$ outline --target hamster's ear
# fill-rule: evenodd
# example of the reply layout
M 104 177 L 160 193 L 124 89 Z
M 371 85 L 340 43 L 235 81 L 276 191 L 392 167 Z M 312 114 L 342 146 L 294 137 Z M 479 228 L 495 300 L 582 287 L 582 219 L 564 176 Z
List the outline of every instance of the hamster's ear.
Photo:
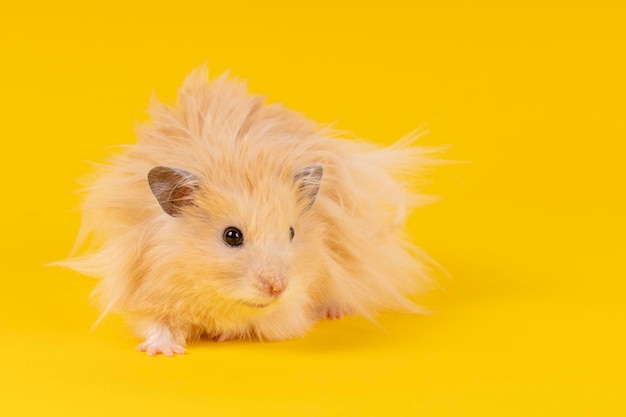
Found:
M 294 184 L 296 185 L 299 198 L 305 200 L 305 210 L 310 209 L 313 205 L 318 194 L 323 173 L 322 165 L 315 163 L 305 167 L 294 175 Z
M 193 204 L 193 197 L 198 188 L 198 180 L 194 175 L 184 170 L 178 168 L 162 166 L 157 166 L 150 170 L 148 174 L 148 182 L 151 190 L 163 210 L 171 216 L 175 217 L 180 214 L 182 208 Z

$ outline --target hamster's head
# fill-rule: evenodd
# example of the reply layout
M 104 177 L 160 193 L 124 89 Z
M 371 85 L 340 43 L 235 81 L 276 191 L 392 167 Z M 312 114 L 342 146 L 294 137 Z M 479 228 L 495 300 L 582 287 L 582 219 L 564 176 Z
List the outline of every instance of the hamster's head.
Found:
M 200 303 L 223 314 L 254 314 L 270 310 L 276 306 L 303 297 L 307 287 L 307 266 L 314 262 L 312 245 L 314 231 L 307 220 L 319 191 L 323 171 L 321 164 L 310 164 L 281 175 L 240 178 L 236 175 L 224 174 L 211 178 L 178 167 L 156 166 L 148 174 L 149 186 L 162 211 L 163 226 L 158 245 L 168 267 L 175 290 L 180 297 Z

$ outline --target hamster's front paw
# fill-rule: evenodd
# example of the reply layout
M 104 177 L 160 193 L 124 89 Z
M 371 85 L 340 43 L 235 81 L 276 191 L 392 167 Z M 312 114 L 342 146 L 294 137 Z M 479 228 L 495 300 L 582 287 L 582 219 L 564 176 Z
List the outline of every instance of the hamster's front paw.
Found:
M 137 349 L 142 352 L 146 352 L 150 356 L 161 354 L 168 356 L 172 356 L 175 354 L 183 354 L 186 352 L 184 346 L 184 338 L 181 343 L 176 340 L 168 327 L 161 325 L 155 325 L 147 332 L 148 336 L 145 342 L 139 345 Z
M 159 354 L 163 354 L 166 356 L 172 356 L 175 354 L 184 354 L 186 351 L 184 347 L 180 345 L 176 344 L 171 344 L 163 343 L 155 344 L 147 341 L 137 346 L 137 349 L 142 352 L 146 352 L 150 356 L 154 356 Z

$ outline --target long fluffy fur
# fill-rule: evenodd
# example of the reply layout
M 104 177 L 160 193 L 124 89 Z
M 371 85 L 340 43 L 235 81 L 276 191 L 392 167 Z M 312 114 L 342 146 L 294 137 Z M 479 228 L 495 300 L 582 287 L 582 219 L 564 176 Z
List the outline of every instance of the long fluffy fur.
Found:
M 104 313 L 121 312 L 139 333 L 149 338 L 155 326 L 168 330 L 177 344 L 201 335 L 222 339 L 237 338 L 283 339 L 303 335 L 318 319 L 343 313 L 358 314 L 371 318 L 380 310 L 418 310 L 406 296 L 429 287 L 427 259 L 403 234 L 402 227 L 411 209 L 429 200 L 415 190 L 424 168 L 432 162 L 430 150 L 414 145 L 417 133 L 389 147 L 343 139 L 279 105 L 266 105 L 262 97 L 248 94 L 244 84 L 224 77 L 209 82 L 204 66 L 188 76 L 173 107 L 152 101 L 149 111 L 151 121 L 139 127 L 137 142 L 107 164 L 86 191 L 83 208 L 83 222 L 76 246 L 85 248 L 85 254 L 69 260 L 64 264 L 85 274 L 101 278 L 97 291 Z M 193 203 L 178 218 L 163 212 L 147 184 L 146 173 L 156 166 L 179 167 L 196 175 L 201 184 Z M 305 209 L 294 185 L 294 173 L 316 162 L 324 167 L 319 193 L 311 209 Z M 286 276 L 288 288 L 266 308 L 254 308 L 253 303 L 266 303 L 267 297 L 259 287 L 259 276 Z M 238 226 L 247 238 L 240 248 L 227 247 L 221 237 L 226 226 Z M 295 228 L 295 238 L 289 242 L 289 226 Z

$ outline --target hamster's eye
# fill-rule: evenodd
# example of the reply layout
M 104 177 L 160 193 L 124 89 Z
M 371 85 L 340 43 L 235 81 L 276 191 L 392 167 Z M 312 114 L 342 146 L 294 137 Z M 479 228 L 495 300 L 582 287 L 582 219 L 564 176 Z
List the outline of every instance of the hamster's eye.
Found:
M 229 227 L 225 229 L 223 235 L 223 239 L 226 244 L 232 247 L 236 247 L 243 244 L 243 233 L 238 229 L 234 227 Z
M 295 235 L 295 231 L 293 227 L 290 227 L 290 240 L 294 240 L 293 239 Z

